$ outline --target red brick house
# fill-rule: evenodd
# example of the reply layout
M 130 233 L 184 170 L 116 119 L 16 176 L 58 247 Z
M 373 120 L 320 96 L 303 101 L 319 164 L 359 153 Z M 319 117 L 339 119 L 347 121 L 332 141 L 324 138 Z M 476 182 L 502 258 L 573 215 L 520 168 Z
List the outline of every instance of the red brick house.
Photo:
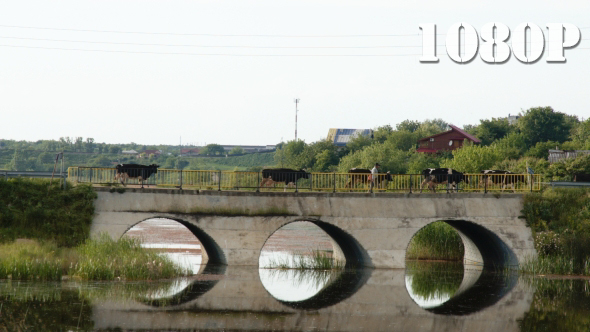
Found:
M 481 144 L 480 140 L 461 129 L 453 125 L 450 125 L 451 130 L 420 139 L 418 140 L 419 148 L 415 151 L 425 153 L 429 153 L 433 154 L 445 151 L 451 151 L 460 148 L 463 144 L 464 140 L 468 140 L 476 144 Z

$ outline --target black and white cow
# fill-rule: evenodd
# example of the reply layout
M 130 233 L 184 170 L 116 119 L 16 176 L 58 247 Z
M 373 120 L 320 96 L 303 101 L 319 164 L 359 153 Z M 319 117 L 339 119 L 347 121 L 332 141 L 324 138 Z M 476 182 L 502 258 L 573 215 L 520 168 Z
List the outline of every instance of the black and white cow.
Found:
M 508 187 L 509 185 L 514 193 L 515 190 L 515 185 L 519 183 L 527 183 L 527 176 L 520 174 L 516 174 L 510 171 L 502 170 L 485 170 L 480 172 L 485 175 L 483 177 L 484 184 L 486 181 L 488 186 L 501 185 L 502 191 Z
M 463 181 L 463 182 L 468 183 L 468 177 L 461 172 L 454 170 L 450 168 L 430 168 L 422 171 L 422 175 L 424 179 L 421 184 L 420 189 L 420 194 L 426 184 L 429 189 L 435 192 L 436 185 L 446 183 L 448 183 L 447 190 L 452 189 L 458 190 L 458 184 Z
M 348 171 L 350 177 L 345 186 L 345 188 L 351 188 L 355 187 L 358 183 L 363 183 L 368 185 L 372 179 L 371 174 L 371 170 L 367 169 L 353 168 Z M 375 187 L 380 188 L 387 184 L 387 182 L 392 180 L 393 178 L 389 171 L 388 173 L 379 173 L 385 176 L 377 176 L 377 179 L 375 179 Z
M 120 164 L 116 166 L 116 171 L 115 180 L 119 180 L 125 187 L 127 179 L 137 179 L 141 184 L 141 188 L 143 188 L 143 181 L 147 180 L 151 175 L 156 173 L 159 166 L 155 164 L 149 165 L 127 164 Z
M 277 183 L 285 183 L 285 192 L 287 187 L 293 186 L 300 179 L 309 179 L 310 174 L 303 170 L 296 170 L 285 168 L 278 168 L 274 169 L 262 169 L 262 180 L 259 187 L 271 186 Z

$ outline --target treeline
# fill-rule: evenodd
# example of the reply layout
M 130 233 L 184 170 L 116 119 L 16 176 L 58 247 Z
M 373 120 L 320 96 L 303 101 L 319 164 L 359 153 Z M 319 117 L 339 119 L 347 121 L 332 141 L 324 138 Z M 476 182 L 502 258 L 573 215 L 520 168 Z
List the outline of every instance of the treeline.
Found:
M 477 173 L 486 169 L 498 169 L 524 173 L 527 165 L 533 169 L 535 173 L 542 173 L 552 178 L 571 179 L 574 173 L 585 172 L 590 174 L 590 157 L 582 157 L 549 165 L 548 158 L 548 149 L 581 150 L 590 149 L 590 120 L 580 121 L 577 117 L 558 112 L 549 107 L 538 107 L 525 110 L 514 124 L 510 124 L 507 118 L 496 118 L 481 120 L 479 124 L 464 126 L 466 131 L 480 139 L 482 143 L 478 145 L 466 144 L 461 149 L 435 155 L 430 155 L 416 152 L 418 139 L 446 131 L 448 124 L 442 119 L 428 120 L 423 122 L 406 120 L 393 127 L 388 125 L 375 129 L 373 139 L 366 137 L 356 137 L 341 150 L 328 141 L 321 141 L 309 144 L 302 141 L 291 141 L 279 146 L 274 156 L 277 166 L 321 172 L 345 172 L 352 168 L 371 168 L 375 162 L 380 162 L 382 171 L 400 174 L 416 174 L 427 168 L 448 167 L 464 172 Z

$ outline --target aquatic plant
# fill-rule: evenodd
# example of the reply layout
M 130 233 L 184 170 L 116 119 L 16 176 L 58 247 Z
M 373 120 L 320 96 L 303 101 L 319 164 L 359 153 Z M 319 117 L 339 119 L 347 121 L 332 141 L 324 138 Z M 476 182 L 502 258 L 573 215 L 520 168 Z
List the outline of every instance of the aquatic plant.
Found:
M 274 257 L 269 259 L 266 268 L 277 269 L 298 269 L 302 270 L 309 269 L 323 270 L 338 269 L 344 268 L 344 263 L 338 260 L 334 259 L 331 255 L 324 251 L 320 250 L 311 250 L 311 252 L 306 254 L 304 253 L 295 253 L 289 256 L 283 256 L 279 258 Z

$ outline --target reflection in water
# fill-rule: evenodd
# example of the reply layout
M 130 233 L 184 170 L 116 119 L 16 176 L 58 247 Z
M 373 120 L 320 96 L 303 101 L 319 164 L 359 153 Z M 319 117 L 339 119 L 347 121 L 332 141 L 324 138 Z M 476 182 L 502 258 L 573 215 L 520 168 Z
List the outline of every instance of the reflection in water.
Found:
M 518 277 L 516 273 L 510 272 L 497 272 L 464 268 L 462 264 L 439 262 L 416 261 L 407 263 L 406 278 L 406 287 L 411 298 L 421 307 L 433 313 L 447 315 L 467 315 L 479 311 L 496 303 L 508 293 L 517 283 Z
M 459 262 L 437 262 L 409 261 L 408 260 L 405 279 L 408 292 L 411 298 L 422 308 L 431 308 L 439 306 L 450 299 L 456 293 L 460 286 L 463 279 L 463 264 Z
M 512 280 L 509 276 L 483 272 L 471 288 L 461 291 L 463 281 L 456 277 L 456 266 L 445 272 L 441 266 L 424 271 L 410 270 L 412 278 L 408 286 L 404 270 L 347 270 L 328 276 L 299 276 L 290 272 L 284 274 L 293 279 L 280 282 L 320 289 L 316 294 L 305 298 L 275 298 L 263 288 L 264 270 L 244 267 L 205 268 L 202 274 L 187 281 L 127 282 L 34 282 L 0 281 L 0 331 L 86 331 L 90 330 L 161 331 L 192 330 L 227 331 L 281 330 L 312 331 L 317 330 L 340 331 L 493 331 L 590 331 L 590 281 L 586 279 L 570 280 L 549 280 L 541 278 L 516 279 L 517 285 L 505 291 Z M 420 308 L 406 292 L 406 288 L 416 296 L 429 300 L 449 296 L 448 300 L 436 307 Z M 442 276 L 444 287 L 437 288 L 432 280 Z M 150 299 L 162 306 L 150 305 Z M 446 308 L 446 315 L 441 315 L 442 308 Z M 281 278 L 272 274 L 273 281 Z M 316 288 L 313 280 L 320 282 Z
M 275 298 L 281 301 L 290 302 L 295 302 L 308 299 L 320 292 L 333 278 L 339 274 L 337 271 L 327 270 L 298 270 L 290 269 L 286 270 L 278 269 L 260 269 L 259 272 L 261 281 L 265 289 Z

